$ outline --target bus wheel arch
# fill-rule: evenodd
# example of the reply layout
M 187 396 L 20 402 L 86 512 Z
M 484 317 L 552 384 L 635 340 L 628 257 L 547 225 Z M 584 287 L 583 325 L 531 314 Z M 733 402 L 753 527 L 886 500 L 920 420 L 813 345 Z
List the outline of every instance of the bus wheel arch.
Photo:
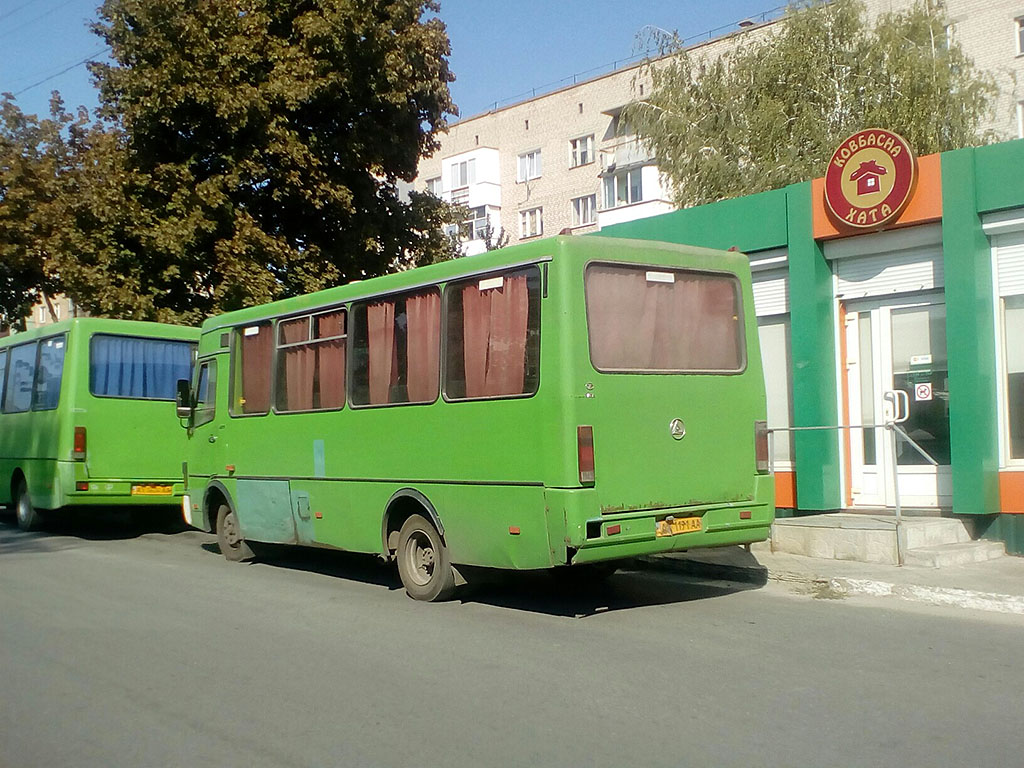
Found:
M 212 481 L 205 490 L 203 504 L 203 510 L 208 531 L 217 534 L 217 516 L 219 508 L 223 503 L 235 512 L 235 507 L 230 494 L 224 486 L 219 481 Z
M 412 488 L 404 488 L 393 494 L 387 503 L 382 524 L 383 557 L 391 559 L 396 556 L 400 531 L 406 520 L 413 515 L 420 515 L 433 523 L 443 543 L 445 534 L 443 525 L 434 506 L 424 494 Z

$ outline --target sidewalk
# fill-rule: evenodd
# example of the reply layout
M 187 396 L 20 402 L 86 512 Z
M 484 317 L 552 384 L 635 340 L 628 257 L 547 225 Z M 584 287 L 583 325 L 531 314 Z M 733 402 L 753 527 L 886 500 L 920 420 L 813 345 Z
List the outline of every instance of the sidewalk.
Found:
M 1004 613 L 1024 614 L 1024 558 L 1009 556 L 985 562 L 939 568 L 888 565 L 815 558 L 771 552 L 767 543 L 754 545 L 751 553 L 739 546 L 644 557 L 640 559 L 643 567 L 709 578 L 765 584 L 768 580 L 800 585 L 822 597 L 867 596 L 888 596 L 910 601 Z

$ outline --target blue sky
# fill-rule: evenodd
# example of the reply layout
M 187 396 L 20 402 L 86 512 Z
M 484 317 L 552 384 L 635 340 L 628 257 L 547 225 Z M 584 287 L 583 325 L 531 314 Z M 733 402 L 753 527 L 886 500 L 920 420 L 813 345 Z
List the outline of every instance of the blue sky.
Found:
M 647 25 L 679 33 L 682 38 L 698 40 L 714 29 L 716 37 L 744 18 L 755 17 L 782 4 L 777 0 L 564 0 L 560 3 L 549 0 L 442 0 L 441 17 L 446 23 L 452 44 L 450 65 L 457 78 L 451 90 L 463 118 L 485 111 L 495 104 L 517 100 L 571 82 L 574 75 L 583 77 L 607 70 L 642 51 L 637 41 Z M 100 0 L 0 0 L 0 92 L 16 93 L 16 101 L 26 113 L 47 113 L 51 89 L 60 91 L 68 106 L 96 106 L 95 92 L 83 60 L 103 57 L 104 44 L 86 28 Z

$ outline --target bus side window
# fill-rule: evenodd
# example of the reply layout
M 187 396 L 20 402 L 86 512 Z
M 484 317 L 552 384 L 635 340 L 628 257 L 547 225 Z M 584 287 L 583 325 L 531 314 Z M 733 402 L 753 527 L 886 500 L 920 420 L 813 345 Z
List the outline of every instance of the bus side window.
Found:
M 2 404 L 3 393 L 6 376 L 7 350 L 5 349 L 0 350 L 0 404 Z
M 216 406 L 216 361 L 209 361 L 201 364 L 197 378 L 195 411 L 193 427 L 198 427 L 210 422 L 214 419 Z
M 449 400 L 512 397 L 536 393 L 539 383 L 540 316 L 540 275 L 536 266 L 503 274 L 450 283 L 446 288 L 446 340 L 445 395 Z
M 37 410 L 52 410 L 57 408 L 60 396 L 62 375 L 65 355 L 66 337 L 62 335 L 40 341 L 38 363 L 35 373 L 34 395 L 32 409 Z
M 272 324 L 268 322 L 236 329 L 233 347 L 231 352 L 233 371 L 233 397 L 231 409 L 231 415 L 268 414 L 270 409 L 272 362 L 274 347 Z
M 9 358 L 9 375 L 3 403 L 3 411 L 7 413 L 16 413 L 28 411 L 31 406 L 33 385 L 36 361 L 36 342 L 16 346 L 10 349 Z
M 401 403 L 432 403 L 437 399 L 439 388 L 440 358 L 440 293 L 435 287 L 421 292 L 376 300 L 354 305 L 352 311 L 353 340 L 352 351 L 353 358 L 350 397 L 353 405 L 379 405 Z

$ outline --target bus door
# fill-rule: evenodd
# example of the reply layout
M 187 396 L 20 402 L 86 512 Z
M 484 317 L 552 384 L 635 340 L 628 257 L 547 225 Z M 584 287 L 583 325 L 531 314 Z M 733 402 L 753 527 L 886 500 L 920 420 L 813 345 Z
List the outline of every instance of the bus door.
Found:
M 218 362 L 215 357 L 197 361 L 194 390 L 195 402 L 193 420 L 190 429 L 190 442 L 188 454 L 188 472 L 191 477 L 202 478 L 207 481 L 225 473 L 224 461 L 225 447 L 223 440 L 226 417 L 226 398 L 218 398 Z M 201 503 L 202 499 L 192 498 L 193 505 Z M 192 488 L 197 484 L 189 483 Z

